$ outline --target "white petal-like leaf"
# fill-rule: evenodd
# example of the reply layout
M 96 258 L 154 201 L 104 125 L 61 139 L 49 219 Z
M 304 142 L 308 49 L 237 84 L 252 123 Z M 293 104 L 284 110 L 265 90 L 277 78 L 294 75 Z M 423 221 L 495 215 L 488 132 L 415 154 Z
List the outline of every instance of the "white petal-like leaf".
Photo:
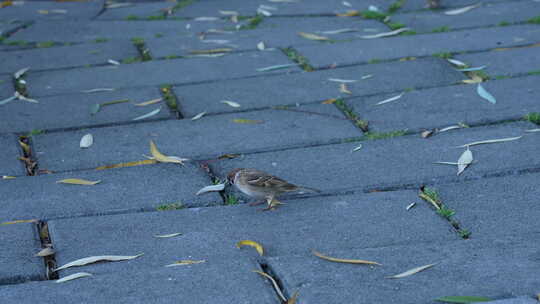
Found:
M 216 21 L 220 19 L 216 17 L 215 17 L 198 17 L 193 20 L 195 21 Z
M 533 129 L 525 130 L 525 132 L 531 132 L 529 133 L 536 132 L 540 132 L 540 128 L 535 128 L 537 129 Z
M 296 64 L 280 64 L 282 65 L 277 65 L 261 68 L 256 69 L 256 71 L 261 72 L 270 71 L 287 68 L 290 67 L 298 65 Z
M 241 107 L 242 106 L 238 103 L 233 101 L 224 100 L 220 101 L 220 102 L 228 105 L 235 108 Z
M 143 255 L 144 254 L 137 254 L 139 255 L 131 256 L 118 256 L 114 255 L 94 256 L 88 257 L 80 259 L 73 261 L 55 269 L 53 270 L 56 271 L 64 269 L 71 267 L 82 266 L 93 263 L 103 261 L 112 261 L 110 262 L 120 261 L 131 260 L 139 257 Z
M 8 103 L 18 98 L 14 95 L 15 96 L 12 96 L 8 98 L 1 101 L 0 100 L 0 105 L 3 105 Z
M 221 191 L 225 188 L 225 184 L 219 184 L 217 185 L 213 185 L 207 186 L 199 190 L 196 194 L 197 195 L 203 194 L 209 192 Z
M 50 247 L 46 247 L 38 252 L 35 256 L 46 257 L 44 256 L 49 256 L 55 253 L 54 249 L 53 249 Z
M 477 71 L 485 69 L 487 66 L 488 65 L 483 65 L 483 66 L 467 68 L 459 69 L 457 69 L 457 71 L 462 72 Z
M 417 273 L 433 266 L 437 264 L 435 262 L 434 264 L 430 264 L 414 268 L 399 274 L 392 276 L 386 278 L 390 278 L 394 279 L 406 277 Z
M 473 159 L 473 155 L 470 149 L 468 147 L 467 150 L 463 152 L 461 156 L 459 158 L 457 163 L 458 170 L 457 175 L 459 175 L 472 163 Z
M 403 28 L 399 29 L 389 32 L 382 33 L 371 35 L 360 36 L 360 38 L 367 39 L 373 39 L 391 36 L 397 35 L 403 32 L 410 30 L 410 28 Z
M 479 83 L 477 88 L 477 92 L 480 96 L 488 101 L 493 104 L 496 104 L 496 100 L 489 92 L 485 90 L 481 84 Z
M 93 89 L 80 91 L 84 93 L 89 93 L 104 92 L 115 91 L 115 89 L 113 88 L 97 88 Z
M 262 41 L 257 44 L 257 49 L 261 51 L 265 50 L 266 47 L 265 46 L 264 41 L 263 43 Z
M 154 236 L 154 237 L 159 238 L 168 238 L 175 237 L 183 234 L 181 233 L 171 233 L 171 234 L 155 235 Z
M 462 128 L 462 126 L 456 125 L 452 125 L 454 126 L 449 126 L 442 129 L 438 130 L 438 133 L 447 132 L 445 131 L 450 131 L 450 130 Z
M 332 78 L 328 78 L 328 81 L 334 82 L 345 83 L 354 83 L 358 81 L 359 80 L 350 80 L 344 79 Z
M 477 4 L 472 5 L 457 9 L 455 9 L 447 11 L 444 12 L 445 15 L 455 15 L 462 14 L 471 10 L 481 5 L 479 3 Z
M 191 120 L 195 121 L 193 120 L 197 120 L 203 117 L 206 113 L 207 112 L 202 112 L 196 115 L 192 118 L 191 119 Z
M 15 80 L 17 80 L 23 76 L 30 68 L 28 67 L 21 69 L 14 73 L 13 76 Z
M 446 60 L 448 61 L 452 64 L 456 66 L 462 66 L 460 67 L 467 66 L 467 64 L 465 64 L 465 63 L 458 60 L 449 58 L 449 59 Z
M 384 100 L 377 103 L 374 105 L 380 105 L 384 104 L 400 99 L 403 95 L 405 93 L 402 93 L 398 95 Z
M 468 147 L 483 144 L 499 143 L 504 142 L 512 141 L 520 139 L 523 136 L 516 136 L 518 137 L 513 137 L 497 139 L 480 141 L 470 143 L 457 147 Z
M 356 29 L 350 28 L 345 28 L 343 29 L 333 30 L 323 31 L 317 32 L 319 33 L 327 35 L 331 35 L 344 33 L 351 32 L 356 32 L 360 30 Z
M 93 143 L 93 138 L 92 134 L 87 134 L 83 136 L 80 141 L 80 148 L 89 148 Z
M 107 62 L 114 65 L 120 65 L 120 62 L 117 61 L 112 59 L 108 59 L 108 60 Z
M 153 116 L 157 114 L 161 111 L 161 107 L 158 108 L 146 114 L 140 116 L 133 119 L 131 120 L 135 121 L 145 119 Z
M 406 210 L 410 210 L 412 208 L 416 205 L 416 202 L 414 202 L 410 204 L 406 207 Z
M 92 274 L 91 273 L 83 272 L 77 272 L 79 273 L 75 273 L 62 278 L 55 281 L 57 283 L 62 283 L 76 279 L 86 277 L 92 276 Z
M 359 145 L 352 150 L 351 152 L 355 152 L 361 149 L 363 146 L 361 143 L 360 145 Z

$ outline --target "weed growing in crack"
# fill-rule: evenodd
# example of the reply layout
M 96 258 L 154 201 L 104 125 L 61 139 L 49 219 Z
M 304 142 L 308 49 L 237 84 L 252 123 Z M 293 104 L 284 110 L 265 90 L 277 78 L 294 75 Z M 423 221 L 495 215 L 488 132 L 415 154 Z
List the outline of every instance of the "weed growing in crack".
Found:
M 523 118 L 528 121 L 534 123 L 538 125 L 540 125 L 540 113 L 536 112 L 532 112 L 528 114 Z
M 339 110 L 343 112 L 346 117 L 352 121 L 354 125 L 361 129 L 364 133 L 368 131 L 368 122 L 359 118 L 354 111 L 342 100 L 344 99 L 337 99 L 334 103 Z
M 157 206 L 156 209 L 158 211 L 167 211 L 184 209 L 185 207 L 181 202 L 177 202 L 175 203 L 165 204 Z
M 293 61 L 299 64 L 303 70 L 310 72 L 314 70 L 314 69 L 309 63 L 308 59 L 297 52 L 294 48 L 291 47 L 282 49 L 286 56 L 290 58 Z
M 239 203 L 238 199 L 235 195 L 231 194 L 226 194 L 225 197 L 225 205 L 235 205 Z
M 366 132 L 365 134 L 365 138 L 369 140 L 387 139 L 390 138 L 398 137 L 406 135 L 407 131 L 405 130 L 395 130 L 397 131 L 385 132 Z

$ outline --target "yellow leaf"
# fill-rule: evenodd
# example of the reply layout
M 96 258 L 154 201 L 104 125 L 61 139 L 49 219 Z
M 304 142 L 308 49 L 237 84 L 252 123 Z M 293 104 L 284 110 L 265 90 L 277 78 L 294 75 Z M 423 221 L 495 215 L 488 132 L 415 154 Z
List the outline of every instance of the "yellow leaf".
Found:
M 360 12 L 357 10 L 350 10 L 345 13 L 337 14 L 337 16 L 343 17 L 347 17 L 356 16 L 360 15 Z
M 310 33 L 302 32 L 298 32 L 298 36 L 299 35 L 304 38 L 311 40 L 322 41 L 329 40 L 329 38 L 327 37 L 314 34 Z
M 29 155 L 30 153 L 30 146 L 24 142 L 20 140 L 19 139 L 19 143 L 23 150 L 26 155 Z
M 148 159 L 148 160 L 135 161 L 133 162 L 121 163 L 112 165 L 108 165 L 97 167 L 96 170 L 100 170 L 116 168 L 129 167 L 141 165 L 153 164 L 157 163 L 157 160 L 152 159 Z
M 22 223 L 26 223 L 37 222 L 37 220 L 35 219 L 32 219 L 28 220 L 19 220 L 4 222 L 0 223 L 0 226 L 5 225 L 15 224 Z
M 262 255 L 263 257 L 264 251 L 263 246 L 254 241 L 248 240 L 241 240 L 243 241 L 239 241 L 236 245 L 237 248 L 241 248 L 241 246 L 250 246 L 255 248 L 261 257 Z
M 188 52 L 191 54 L 216 54 L 228 52 L 232 51 L 234 49 L 228 48 L 216 48 L 218 49 L 200 50 L 195 50 Z
M 378 265 L 382 265 L 376 262 L 364 260 L 350 259 L 343 259 L 326 256 L 318 252 L 313 250 L 312 253 L 319 258 L 334 262 L 344 263 L 361 264 Z
M 273 285 L 275 290 L 278 294 L 283 302 L 287 302 L 287 300 L 281 291 L 278 284 L 277 283 L 273 277 L 264 272 L 257 270 L 253 270 L 253 272 L 255 272 L 268 279 L 272 282 Z
M 296 304 L 297 299 L 299 292 L 297 291 L 295 291 L 291 298 L 289 298 L 286 304 Z
M 5 7 L 10 6 L 14 3 L 11 1 L 4 1 L 0 3 L 0 8 L 4 8 Z
M 180 260 L 170 264 L 164 266 L 167 267 L 171 267 L 187 265 L 203 263 L 207 261 L 204 260 Z
M 101 182 L 101 180 L 94 181 L 90 181 L 82 179 L 71 178 L 69 179 L 65 179 L 55 182 L 58 183 L 72 184 L 81 185 L 95 185 Z
M 157 148 L 157 147 L 153 141 L 150 141 L 150 150 L 152 155 L 155 160 L 159 162 L 174 163 L 178 163 L 182 165 L 184 165 L 184 161 L 188 160 L 189 159 L 180 158 L 173 156 L 167 156 L 161 153 Z
M 259 120 L 243 119 L 233 119 L 233 122 L 237 123 L 246 124 L 260 124 L 264 122 L 265 121 Z
M 338 100 L 335 98 L 330 98 L 332 99 L 328 99 L 322 102 L 322 104 L 332 104 L 336 102 Z
M 463 83 L 470 84 L 480 83 L 483 82 L 483 79 L 479 76 L 475 74 L 473 74 L 471 79 L 462 80 Z
M 134 105 L 137 106 L 145 106 L 157 103 L 163 100 L 163 98 L 159 98 L 155 99 L 144 102 L 136 104 Z
M 347 85 L 343 83 L 341 84 L 340 85 L 340 92 L 348 94 L 352 94 L 352 92 L 348 90 L 347 86 L 345 86 Z
M 17 177 L 13 176 L 2 176 L 2 179 L 14 179 Z

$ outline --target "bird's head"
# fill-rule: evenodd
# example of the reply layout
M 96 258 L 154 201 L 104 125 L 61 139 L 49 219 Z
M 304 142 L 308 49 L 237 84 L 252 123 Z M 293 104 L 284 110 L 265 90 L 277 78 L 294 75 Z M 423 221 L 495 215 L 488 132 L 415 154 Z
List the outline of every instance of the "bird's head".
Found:
M 227 180 L 230 184 L 234 184 L 236 174 L 240 171 L 244 169 L 241 168 L 236 168 L 232 170 L 227 174 Z

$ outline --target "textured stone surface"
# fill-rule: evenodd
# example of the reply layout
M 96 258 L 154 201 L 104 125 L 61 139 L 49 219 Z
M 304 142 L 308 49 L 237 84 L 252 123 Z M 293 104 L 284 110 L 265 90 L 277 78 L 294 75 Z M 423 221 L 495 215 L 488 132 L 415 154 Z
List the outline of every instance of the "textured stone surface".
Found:
M 3 100 L 12 96 L 13 96 L 14 92 L 14 86 L 13 84 L 12 75 L 1 75 L 0 78 L 0 100 Z M 0 131 L 3 132 L 3 131 L 4 130 Z
M 143 19 L 162 18 L 164 15 L 164 10 L 175 5 L 172 3 L 167 1 L 163 2 L 155 2 L 137 2 L 133 3 L 129 6 L 114 8 L 106 9 L 103 13 L 98 16 L 97 20 L 121 20 L 132 19 L 136 18 Z
M 478 51 L 501 47 L 506 47 L 529 44 L 539 42 L 538 33 L 538 26 L 528 25 L 513 26 L 442 33 L 392 37 L 383 39 L 357 40 L 350 42 L 317 46 L 299 46 L 298 51 L 308 59 L 313 66 L 320 67 L 329 66 L 333 64 L 343 65 L 367 62 L 374 60 L 395 59 L 411 56 L 427 56 L 444 52 Z
M 13 284 L 33 280 L 43 280 L 45 276 L 45 270 L 42 258 L 33 256 L 41 249 L 38 233 L 34 223 L 17 223 L 19 224 L 0 225 L 0 239 L 2 242 L 2 250 L 0 253 L 0 261 L 3 265 L 0 269 L 0 286 L 4 284 Z
M 450 1 L 446 0 L 442 0 L 438 2 L 440 3 L 442 9 L 449 9 L 447 10 L 454 9 L 464 7 L 470 5 L 475 4 L 475 2 L 468 0 L 452 0 Z M 427 2 L 424 0 L 409 0 L 404 3 L 402 7 L 402 11 L 419 10 L 427 8 Z M 485 0 L 481 3 L 510 3 L 522 1 L 523 0 Z M 530 1 L 526 0 L 524 1 Z
M 535 73 L 540 73 L 540 63 L 538 59 L 538 53 L 540 52 L 540 48 L 538 47 L 524 48 L 518 48 L 506 50 L 485 52 L 473 54 L 458 55 L 454 57 L 457 59 L 475 66 L 487 65 L 485 72 L 492 76 L 510 76 L 522 74 Z
M 18 157 L 22 155 L 22 152 L 19 148 L 18 140 L 17 136 L 10 134 L 0 134 L 0 146 L 2 147 L 1 151 L 0 164 L 0 175 L 5 175 L 9 176 L 14 175 L 24 175 L 25 171 L 24 166 L 22 162 L 18 160 Z
M 0 221 L 33 218 L 45 219 L 109 214 L 114 213 L 134 213 L 144 211 L 155 211 L 157 207 L 174 203 L 186 206 L 203 206 L 221 204 L 221 199 L 218 194 L 212 193 L 201 196 L 194 195 L 201 188 L 212 183 L 210 178 L 200 169 L 193 165 L 182 166 L 175 164 L 159 164 L 157 165 L 146 165 L 129 168 L 69 172 L 29 177 L 21 177 L 14 180 L 3 181 L 2 187 L 8 190 L 3 195 L 5 201 L 3 205 L 10 209 L 10 213 L 2 214 Z M 67 178 L 78 178 L 93 181 L 102 180 L 99 184 L 92 186 L 61 184 L 56 182 Z M 24 186 L 27 192 L 22 196 L 17 190 Z M 141 160 L 142 156 L 137 159 L 124 159 L 125 162 Z
M 14 17 L 22 19 L 35 20 L 55 20 L 78 19 L 84 19 L 88 20 L 96 16 L 100 11 L 103 6 L 104 2 L 103 0 L 90 0 L 78 3 L 62 2 L 38 1 L 26 1 L 7 6 L 0 10 L 0 19 L 9 19 Z
M 361 135 L 361 131 L 357 129 L 347 120 L 343 119 L 340 112 L 332 106 L 325 105 L 304 106 L 300 109 L 321 113 L 322 115 L 298 112 L 270 110 L 205 117 L 199 120 L 163 121 L 132 125 L 110 127 L 59 133 L 44 134 L 34 137 L 35 149 L 40 152 L 38 156 L 41 168 L 52 170 L 65 170 L 95 167 L 140 159 L 142 154 L 148 154 L 148 140 L 153 139 L 164 154 L 198 159 L 216 157 L 226 153 L 251 152 L 336 141 L 341 138 L 347 138 Z M 80 138 L 87 133 L 92 133 L 96 141 L 91 149 L 81 150 L 79 146 Z M 235 123 L 233 119 L 247 119 L 261 121 L 261 123 Z
M 462 122 L 470 125 L 487 124 L 505 120 L 519 119 L 531 112 L 540 112 L 540 105 L 537 100 L 540 90 L 537 85 L 540 80 L 540 76 L 531 76 L 521 78 L 509 79 L 485 82 L 481 85 L 497 99 L 497 103 L 493 105 L 480 97 L 477 92 L 477 85 L 460 85 L 407 92 L 398 100 L 380 105 L 375 105 L 379 102 L 391 97 L 399 95 L 398 93 L 378 95 L 366 97 L 354 98 L 347 101 L 358 115 L 369 122 L 370 130 L 381 132 L 400 130 L 419 131 L 423 129 L 441 128 Z

